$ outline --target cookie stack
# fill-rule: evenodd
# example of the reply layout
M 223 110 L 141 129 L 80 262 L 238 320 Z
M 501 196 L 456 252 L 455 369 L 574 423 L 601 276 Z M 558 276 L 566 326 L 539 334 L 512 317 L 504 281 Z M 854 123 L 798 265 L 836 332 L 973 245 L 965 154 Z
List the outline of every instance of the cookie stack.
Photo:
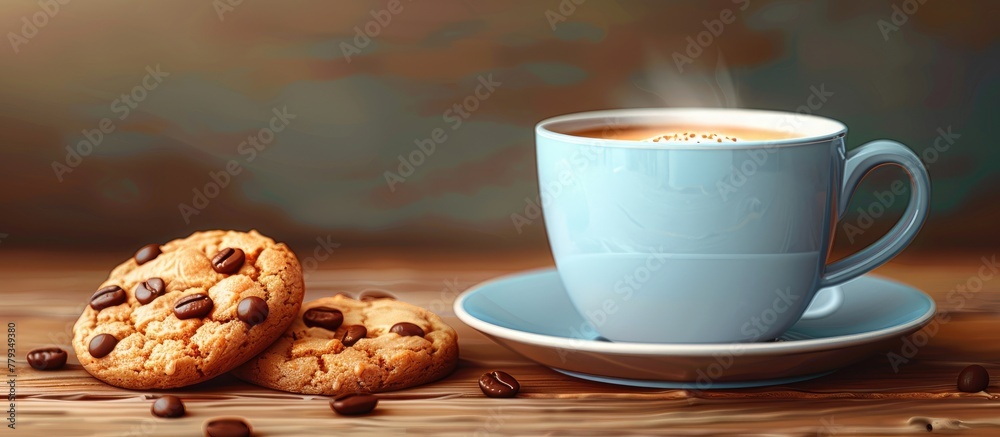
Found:
M 303 304 L 304 285 L 301 267 L 294 253 L 286 246 L 256 232 L 207 231 L 161 245 L 147 245 L 113 271 L 97 289 L 74 327 L 73 347 L 82 366 L 95 377 L 111 385 L 132 389 L 169 389 L 192 385 L 234 370 L 237 377 L 262 386 L 298 393 L 334 395 L 357 392 L 379 392 L 411 387 L 441 378 L 453 371 L 458 361 L 457 333 L 437 316 L 422 308 L 389 299 L 362 301 L 339 295 Z

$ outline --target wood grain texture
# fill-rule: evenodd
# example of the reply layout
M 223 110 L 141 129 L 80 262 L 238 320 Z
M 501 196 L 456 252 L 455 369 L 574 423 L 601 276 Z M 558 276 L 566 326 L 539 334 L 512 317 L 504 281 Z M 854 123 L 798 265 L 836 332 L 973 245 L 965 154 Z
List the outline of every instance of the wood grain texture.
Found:
M 307 272 L 307 300 L 344 291 L 352 295 L 371 288 L 389 291 L 403 300 L 433 309 L 459 332 L 461 349 L 460 369 L 446 379 L 417 388 L 385 394 L 375 414 L 353 418 L 335 416 L 324 397 L 296 395 L 254 387 L 227 375 L 194 387 L 160 392 L 123 390 L 103 384 L 84 371 L 69 348 L 72 325 L 94 288 L 120 260 L 33 253 L 0 255 L 2 321 L 16 323 L 17 373 L 17 428 L 6 435 L 89 436 L 159 436 L 200 435 L 204 422 L 218 416 L 242 416 L 251 422 L 257 436 L 355 435 L 720 435 L 899 435 L 934 432 L 985 435 L 1000 435 L 1000 396 L 989 394 L 1000 389 L 1000 282 L 980 275 L 983 253 L 910 255 L 880 269 L 878 273 L 916 286 L 932 295 L 947 318 L 917 354 L 894 369 L 884 354 L 817 380 L 765 388 L 701 391 L 640 389 L 582 381 L 556 373 L 496 345 L 455 318 L 450 306 L 458 293 L 477 282 L 520 269 L 548 265 L 550 258 L 540 254 L 496 254 L 389 257 L 389 252 L 374 250 L 322 264 L 317 270 Z M 488 399 L 479 392 L 476 380 L 485 370 L 502 369 L 518 377 L 523 389 L 517 399 Z M 23 359 L 32 348 L 53 345 L 70 351 L 69 363 L 64 370 L 44 372 L 32 370 Z M 995 376 L 988 392 L 970 394 L 955 391 L 957 372 L 970 363 L 981 363 Z M 184 398 L 189 413 L 181 419 L 158 419 L 149 414 L 152 398 L 169 393 Z

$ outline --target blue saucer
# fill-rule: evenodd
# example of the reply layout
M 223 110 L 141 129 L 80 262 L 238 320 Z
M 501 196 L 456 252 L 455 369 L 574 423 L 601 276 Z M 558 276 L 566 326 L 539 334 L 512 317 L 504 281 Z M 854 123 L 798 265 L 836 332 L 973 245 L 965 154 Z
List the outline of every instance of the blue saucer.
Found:
M 900 337 L 913 333 L 931 320 L 936 308 L 932 299 L 921 291 L 901 283 L 868 275 L 842 285 L 843 299 L 841 306 L 824 317 L 799 321 L 777 342 L 717 344 L 667 344 L 612 342 L 602 341 L 570 302 L 560 278 L 554 269 L 542 269 L 505 276 L 479 284 L 464 292 L 455 302 L 455 312 L 462 321 L 499 343 L 537 362 L 567 375 L 607 383 L 657 388 L 708 389 L 751 387 L 791 383 L 821 376 L 862 360 L 876 353 L 900 348 Z

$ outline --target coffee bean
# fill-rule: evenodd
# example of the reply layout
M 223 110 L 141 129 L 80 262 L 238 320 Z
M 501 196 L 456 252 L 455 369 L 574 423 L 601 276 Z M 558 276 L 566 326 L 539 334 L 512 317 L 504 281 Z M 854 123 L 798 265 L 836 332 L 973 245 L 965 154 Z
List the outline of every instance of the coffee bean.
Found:
M 370 301 L 382 299 L 389 299 L 394 300 L 397 298 L 393 295 L 385 291 L 372 289 L 368 289 L 363 291 L 359 294 L 358 300 L 365 301 Z
M 90 300 L 90 306 L 94 309 L 99 311 L 105 308 L 122 304 L 127 301 L 127 296 L 123 289 L 116 285 L 110 285 L 97 290 L 92 296 Z
M 378 398 L 374 395 L 366 393 L 350 393 L 338 397 L 330 403 L 332 409 L 337 413 L 343 415 L 360 415 L 370 413 L 378 405 Z
M 263 322 L 267 317 L 269 313 L 269 307 L 265 300 L 259 297 L 251 296 L 241 300 L 238 305 L 237 312 L 238 318 L 252 327 Z
M 106 356 L 112 352 L 118 343 L 118 339 L 112 335 L 104 333 L 95 336 L 90 340 L 88 350 L 91 356 L 95 358 L 101 358 Z
M 367 330 L 364 326 L 360 325 L 352 325 L 347 327 L 345 332 L 341 340 L 345 346 L 351 346 L 361 339 L 365 338 L 367 334 Z
M 226 418 L 222 419 L 214 419 L 208 422 L 205 427 L 205 435 L 208 437 L 249 437 L 251 434 L 251 429 L 248 423 L 240 419 L 234 418 Z
M 520 386 L 516 379 L 507 373 L 500 371 L 487 372 L 480 378 L 479 383 L 480 389 L 486 396 L 496 398 L 510 398 L 516 396 L 519 391 Z
M 182 417 L 185 413 L 185 408 L 183 402 L 177 397 L 169 395 L 164 395 L 153 403 L 151 410 L 152 414 L 159 417 L 171 418 Z
M 147 280 L 136 287 L 134 294 L 137 301 L 144 305 L 148 304 L 154 300 L 165 292 L 165 283 L 161 278 L 155 277 Z
M 328 330 L 333 331 L 340 327 L 343 322 L 343 315 L 341 311 L 336 309 L 325 307 L 317 307 L 307 310 L 303 315 L 303 321 L 307 327 L 320 327 Z
M 980 365 L 970 365 L 965 368 L 959 373 L 957 381 L 957 387 L 959 391 L 971 393 L 975 393 L 983 391 L 989 386 L 990 378 L 986 369 Z
M 245 254 L 241 249 L 235 248 L 224 248 L 213 257 L 212 262 L 212 267 L 216 272 L 224 274 L 230 274 L 239 270 L 245 262 Z
M 68 356 L 67 352 L 60 348 L 54 347 L 46 348 L 34 349 L 27 354 L 27 360 L 30 366 L 37 370 L 55 370 L 61 368 L 65 365 Z
M 200 318 L 209 314 L 214 306 L 212 299 L 206 294 L 199 293 L 181 297 L 174 305 L 174 313 L 178 319 Z
M 390 332 L 396 333 L 402 336 L 416 336 L 423 337 L 425 334 L 423 330 L 417 325 L 412 323 L 406 322 L 397 323 L 390 328 Z
M 162 253 L 159 245 L 155 244 L 149 244 L 141 248 L 135 253 L 134 257 L 138 265 L 141 265 L 154 259 L 160 254 Z

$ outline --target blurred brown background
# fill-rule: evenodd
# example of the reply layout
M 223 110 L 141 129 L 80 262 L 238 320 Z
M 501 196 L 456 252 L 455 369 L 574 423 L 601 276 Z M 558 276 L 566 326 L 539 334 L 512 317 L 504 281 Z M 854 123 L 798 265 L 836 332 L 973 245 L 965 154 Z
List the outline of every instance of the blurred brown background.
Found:
M 547 250 L 541 219 L 519 228 L 511 220 L 537 198 L 532 127 L 536 121 L 558 114 L 611 107 L 734 106 L 796 111 L 819 89 L 833 94 L 809 111 L 843 121 L 850 127 L 849 148 L 880 137 L 901 140 L 926 160 L 933 180 L 932 216 L 911 250 L 997 246 L 1000 214 L 1000 120 L 997 109 L 1000 98 L 1000 1 L 688 1 L 496 1 L 474 0 L 338 2 L 312 1 L 226 3 L 186 0 L 169 2 L 5 2 L 0 5 L 0 25 L 8 40 L 0 55 L 0 205 L 0 249 L 19 248 L 125 251 L 210 228 L 254 228 L 304 249 L 317 246 L 317 238 L 349 247 L 388 246 Z M 884 169 L 863 185 L 844 224 L 864 223 L 857 210 L 869 210 L 900 172 Z M 905 195 L 884 205 L 888 211 L 868 233 L 847 239 L 839 226 L 838 250 L 851 251 L 872 240 L 903 210 Z M 430 154 L 419 151 L 436 130 L 445 135 Z M 934 142 L 950 128 L 951 140 Z

